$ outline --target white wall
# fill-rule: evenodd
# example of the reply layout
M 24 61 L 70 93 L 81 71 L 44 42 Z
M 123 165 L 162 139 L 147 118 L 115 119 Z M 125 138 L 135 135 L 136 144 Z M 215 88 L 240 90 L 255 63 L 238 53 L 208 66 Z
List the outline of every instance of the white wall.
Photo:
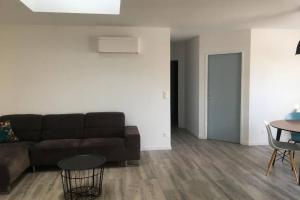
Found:
M 199 133 L 199 37 L 197 37 L 186 41 L 185 67 L 185 128 L 190 132 L 198 137 Z
M 270 121 L 280 119 L 284 119 L 285 115 L 292 111 L 295 105 L 300 103 L 300 84 L 299 80 L 300 70 L 300 57 L 295 55 L 295 50 L 300 38 L 300 30 L 281 30 L 253 29 L 251 36 L 251 66 L 250 89 L 250 144 L 267 144 L 267 136 L 263 122 L 265 120 Z
M 206 110 L 207 88 L 207 56 L 210 54 L 216 54 L 231 53 L 242 52 L 243 53 L 242 88 L 242 97 L 241 106 L 242 110 L 241 127 L 241 144 L 248 144 L 248 122 L 249 94 L 249 85 L 250 43 L 250 30 L 242 30 L 240 31 L 212 32 L 204 33 L 200 35 L 200 63 L 199 78 L 200 82 L 199 95 L 199 137 L 205 139 L 207 138 L 206 129 Z
M 171 60 L 178 60 L 178 119 L 179 123 L 178 125 L 180 128 L 184 128 L 185 126 L 185 42 L 183 41 L 179 41 L 175 42 L 171 42 Z
M 278 119 L 284 119 L 285 115 L 294 109 L 296 104 L 300 104 L 299 82 L 300 68 L 300 56 L 295 56 L 295 49 L 300 39 L 300 30 L 260 29 L 250 30 L 201 33 L 200 37 L 199 46 L 200 51 L 199 68 L 199 128 L 197 131 L 197 122 L 192 121 L 198 117 L 194 109 L 198 105 L 193 101 L 198 98 L 192 95 L 197 94 L 197 78 L 192 70 L 197 70 L 196 66 L 192 64 L 195 59 L 197 50 L 193 49 L 193 41 L 186 42 L 185 66 L 187 67 L 185 76 L 186 88 L 186 126 L 192 132 L 202 138 L 206 138 L 205 124 L 206 110 L 206 80 L 207 55 L 213 54 L 239 52 L 243 52 L 243 61 L 242 106 L 243 111 L 242 118 L 242 132 L 241 143 L 253 145 L 260 144 L 267 144 L 267 137 L 263 121 L 265 120 L 270 121 Z M 284 135 L 286 139 L 288 135 Z
M 105 111 L 120 111 L 126 113 L 126 122 L 130 125 L 137 125 L 140 129 L 143 149 L 170 149 L 170 101 L 162 98 L 163 91 L 169 91 L 170 83 L 170 30 L 166 28 L 105 27 L 39 26 L 0 26 L 0 89 L 1 93 L 0 114 L 25 113 L 38 113 L 42 114 L 53 113 L 67 113 Z M 132 54 L 100 54 L 96 52 L 98 36 L 136 36 L 141 38 L 142 44 L 142 53 L 138 55 Z

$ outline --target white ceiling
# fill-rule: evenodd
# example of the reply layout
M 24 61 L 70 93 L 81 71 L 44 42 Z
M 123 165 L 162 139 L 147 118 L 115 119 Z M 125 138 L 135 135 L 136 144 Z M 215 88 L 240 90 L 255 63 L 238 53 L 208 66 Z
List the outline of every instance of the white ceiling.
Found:
M 133 26 L 148 26 L 171 27 L 172 39 L 182 39 L 198 35 L 201 31 L 218 30 L 226 30 L 252 28 L 300 28 L 300 0 L 122 0 L 121 7 L 121 12 L 120 16 L 108 15 L 73 14 L 33 13 L 24 5 L 18 0 L 0 0 L 0 24 L 28 24 L 63 25 L 110 25 Z

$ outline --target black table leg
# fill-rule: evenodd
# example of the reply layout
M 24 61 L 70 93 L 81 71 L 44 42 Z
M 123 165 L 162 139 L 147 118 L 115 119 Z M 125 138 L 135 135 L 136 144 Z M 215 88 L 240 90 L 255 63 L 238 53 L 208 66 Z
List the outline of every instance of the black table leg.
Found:
M 280 141 L 281 133 L 282 133 L 282 129 L 277 129 L 277 133 L 276 138 L 277 141 Z M 272 164 L 274 166 L 276 159 L 277 158 L 275 158 Z
M 282 131 L 281 129 L 277 129 L 277 133 L 276 138 L 277 141 L 280 141 L 280 139 Z

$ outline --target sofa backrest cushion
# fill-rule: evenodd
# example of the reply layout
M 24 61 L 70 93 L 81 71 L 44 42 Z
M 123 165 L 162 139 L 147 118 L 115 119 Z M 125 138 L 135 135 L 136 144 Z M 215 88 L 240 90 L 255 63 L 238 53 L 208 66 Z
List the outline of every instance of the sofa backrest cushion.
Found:
M 0 121 L 10 121 L 12 129 L 20 141 L 39 141 L 40 139 L 42 127 L 42 115 L 24 114 L 20 114 L 16 115 L 5 115 L 0 117 Z
M 81 138 L 82 136 L 83 131 L 84 115 L 82 114 L 56 114 L 54 115 L 46 115 L 43 117 L 42 128 L 42 138 L 43 140 L 60 139 L 74 139 Z
M 98 138 L 117 137 L 124 137 L 125 123 L 125 117 L 124 113 L 116 112 L 104 112 L 100 113 L 88 113 L 85 115 L 84 128 L 84 138 Z

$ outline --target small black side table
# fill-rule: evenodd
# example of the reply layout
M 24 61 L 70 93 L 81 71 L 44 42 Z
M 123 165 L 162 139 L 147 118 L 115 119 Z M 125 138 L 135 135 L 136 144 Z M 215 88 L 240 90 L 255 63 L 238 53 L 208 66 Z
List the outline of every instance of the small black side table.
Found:
M 102 191 L 102 185 L 104 169 L 104 164 L 106 160 L 104 156 L 90 155 L 76 155 L 78 156 L 71 157 L 63 160 L 58 163 L 58 167 L 62 170 L 61 175 L 65 200 L 75 200 L 94 199 L 101 195 Z

